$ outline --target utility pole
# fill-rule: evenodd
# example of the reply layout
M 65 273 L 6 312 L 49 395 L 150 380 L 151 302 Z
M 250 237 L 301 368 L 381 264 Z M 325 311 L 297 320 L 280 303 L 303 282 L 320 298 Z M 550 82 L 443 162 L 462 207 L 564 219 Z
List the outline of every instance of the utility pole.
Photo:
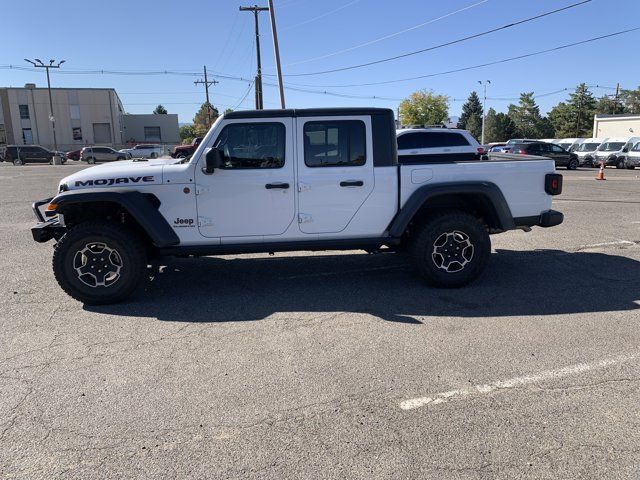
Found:
M 209 100 L 209 86 L 214 85 L 220 83 L 216 80 L 209 81 L 207 75 L 206 64 L 204 67 L 204 80 L 201 79 L 194 82 L 195 85 L 204 84 L 205 88 L 205 93 L 207 108 L 207 119 L 208 127 L 212 126 L 211 125 L 211 104 Z
M 486 108 L 487 88 L 487 84 L 491 84 L 491 80 L 486 80 L 484 81 L 478 81 L 479 84 L 483 86 L 484 91 L 483 98 L 483 110 L 482 117 L 481 138 L 481 145 L 485 145 L 485 128 Z
M 239 7 L 239 11 L 250 11 L 254 13 L 256 47 L 257 59 L 257 72 L 255 80 L 255 95 L 256 109 L 259 110 L 263 109 L 263 101 L 262 78 L 261 63 L 260 40 L 258 16 L 259 12 L 270 10 L 266 7 L 259 7 L 255 5 L 252 7 Z
M 277 72 L 281 106 L 282 109 L 286 108 L 285 105 L 285 101 L 283 84 L 281 66 L 276 26 L 275 13 L 273 4 L 273 0 L 268 0 L 269 6 L 272 33 L 273 37 L 274 49 Z
M 618 113 L 617 112 L 617 110 L 620 93 L 620 85 L 621 84 L 617 83 L 615 96 L 613 105 L 613 109 L 612 114 Z
M 580 93 L 576 123 L 576 138 L 580 138 L 580 122 L 582 110 L 583 98 L 586 86 L 584 89 L 581 85 Z
M 24 60 L 32 65 L 37 68 L 45 68 L 46 72 L 48 89 L 48 93 L 50 106 L 50 114 L 49 119 L 51 123 L 52 127 L 54 146 L 54 153 L 58 150 L 56 133 L 55 126 L 55 119 L 54 115 L 52 98 L 50 78 L 49 69 L 53 68 L 58 70 L 62 64 L 66 61 L 62 60 L 55 65 L 55 60 L 51 59 L 49 65 L 45 64 L 39 59 L 34 59 L 35 61 L 30 60 L 25 58 Z

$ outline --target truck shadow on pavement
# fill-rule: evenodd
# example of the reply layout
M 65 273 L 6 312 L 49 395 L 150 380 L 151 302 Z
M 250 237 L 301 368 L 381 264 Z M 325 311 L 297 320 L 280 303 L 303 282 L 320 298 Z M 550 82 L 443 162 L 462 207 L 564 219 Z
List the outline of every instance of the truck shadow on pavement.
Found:
M 634 310 L 640 307 L 640 262 L 624 256 L 587 252 L 570 253 L 556 250 L 517 251 L 499 250 L 492 255 L 486 271 L 475 283 L 462 289 L 445 290 L 426 287 L 415 272 L 408 257 L 400 254 L 331 254 L 300 256 L 255 257 L 180 259 L 167 259 L 167 266 L 157 271 L 146 289 L 127 303 L 96 307 L 84 306 L 87 310 L 115 315 L 152 317 L 164 321 L 191 322 L 220 322 L 261 320 L 275 313 L 302 312 L 332 313 L 337 312 L 365 313 L 387 321 L 414 324 L 422 323 L 418 317 L 457 316 L 464 317 L 487 317 L 543 315 Z

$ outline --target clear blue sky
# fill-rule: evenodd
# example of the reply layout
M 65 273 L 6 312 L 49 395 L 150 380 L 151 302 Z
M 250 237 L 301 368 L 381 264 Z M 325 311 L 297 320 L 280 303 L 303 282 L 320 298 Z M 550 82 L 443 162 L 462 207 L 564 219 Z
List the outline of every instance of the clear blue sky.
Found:
M 117 75 L 76 75 L 69 72 L 84 69 L 200 71 L 205 63 L 210 71 L 251 79 L 256 72 L 252 13 L 238 11 L 238 6 L 255 4 L 232 0 L 193 0 L 188 3 L 164 0 L 112 0 L 105 2 L 31 0 L 27 1 L 6 0 L 3 27 L 4 48 L 0 65 L 27 65 L 22 58 L 67 59 L 62 72 L 51 76 L 54 86 L 79 87 L 114 87 L 129 113 L 148 113 L 160 102 L 172 113 L 178 113 L 181 122 L 189 122 L 203 99 L 203 87 L 192 84 L 197 77 L 186 75 L 127 76 Z M 353 95 L 404 98 L 413 91 L 425 88 L 451 97 L 450 115 L 458 115 L 463 101 L 477 86 L 477 80 L 491 79 L 488 98 L 511 98 L 526 90 L 543 94 L 582 83 L 612 87 L 619 81 L 623 88 L 636 88 L 640 83 L 638 60 L 640 31 L 527 59 L 420 80 L 364 87 L 327 87 L 323 86 L 365 83 L 429 74 L 484 63 L 640 26 L 640 0 L 594 0 L 588 4 L 474 40 L 382 64 L 333 74 L 284 78 L 291 84 L 314 85 L 304 88 Z M 314 72 L 366 62 L 450 41 L 570 4 L 578 0 L 402 0 L 275 0 L 284 75 Z M 399 101 L 340 97 L 286 90 L 287 107 L 347 106 L 368 105 L 396 108 Z M 222 80 L 210 90 L 212 103 L 220 108 L 253 108 L 253 90 L 241 101 L 249 86 L 247 81 Z M 0 73 L 0 86 L 21 86 L 28 81 L 46 86 L 45 73 L 2 69 Z M 260 14 L 263 69 L 266 75 L 275 73 L 268 12 Z M 429 24 L 360 48 L 308 62 L 306 61 L 378 39 L 461 10 L 465 10 Z M 567 96 L 563 93 L 537 98 L 543 112 Z M 265 107 L 279 107 L 276 87 L 265 85 Z M 505 112 L 510 100 L 488 100 L 488 105 Z M 595 88 L 595 95 L 612 94 L 612 90 Z M 275 83 L 275 77 L 265 76 L 265 83 Z

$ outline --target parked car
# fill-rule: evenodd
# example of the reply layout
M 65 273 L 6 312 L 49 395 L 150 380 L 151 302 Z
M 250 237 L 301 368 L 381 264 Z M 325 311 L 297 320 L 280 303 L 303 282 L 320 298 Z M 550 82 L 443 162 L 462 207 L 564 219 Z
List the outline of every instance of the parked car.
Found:
M 638 141 L 640 141 L 640 137 L 610 137 L 605 139 L 601 145 L 595 151 L 594 161 L 598 164 L 603 163 L 607 166 L 614 166 L 617 168 L 625 168 L 626 154 L 633 145 Z
M 502 147 L 502 153 L 511 153 L 513 148 L 513 145 L 518 144 L 537 142 L 540 140 L 530 139 L 509 139 L 504 147 Z
M 572 152 L 586 139 L 582 138 L 564 138 L 555 142 L 553 142 L 568 151 Z
M 71 151 L 65 153 L 67 159 L 74 160 L 80 160 L 80 156 L 82 149 L 80 149 Z
M 185 144 L 176 146 L 171 154 L 171 157 L 176 158 L 181 158 L 179 159 L 185 158 L 193 154 L 202 141 L 202 137 L 195 137 L 190 144 Z
M 502 152 L 504 147 L 506 146 L 506 142 L 491 142 L 484 146 L 484 147 L 488 154 L 489 153 L 498 153 Z
M 62 163 L 66 163 L 66 158 L 64 152 L 54 152 L 38 145 L 8 145 L 5 150 L 4 161 L 11 162 L 15 165 L 22 165 L 26 163 L 47 163 L 52 164 L 54 155 L 57 155 L 61 157 Z
M 404 164 L 427 163 L 444 163 L 450 161 L 460 161 L 479 160 L 485 155 L 485 150 L 467 130 L 438 128 L 419 128 L 417 129 L 401 129 L 396 131 L 397 138 L 399 163 Z
M 598 165 L 594 160 L 594 155 L 596 150 L 604 140 L 603 138 L 588 138 L 583 140 L 580 144 L 574 151 L 578 158 L 580 166 L 596 167 Z
M 551 158 L 555 161 L 556 167 L 561 166 L 565 167 L 569 170 L 574 170 L 578 167 L 579 163 L 577 155 L 564 149 L 558 145 L 544 142 L 531 142 L 531 143 L 512 144 L 512 153 L 517 154 L 540 156 Z
M 636 167 L 640 167 L 640 141 L 637 141 L 629 150 L 626 156 L 625 160 L 625 164 L 628 169 L 633 169 Z
M 154 159 L 159 157 L 164 154 L 164 150 L 162 145 L 152 144 L 140 144 L 132 148 L 119 150 L 120 153 L 126 153 L 130 154 L 134 158 L 150 158 Z
M 93 146 L 91 147 L 86 147 L 81 150 L 80 160 L 85 161 L 90 164 L 93 164 L 97 162 L 104 162 L 124 160 L 132 157 L 130 154 L 117 151 L 111 147 L 101 146 Z

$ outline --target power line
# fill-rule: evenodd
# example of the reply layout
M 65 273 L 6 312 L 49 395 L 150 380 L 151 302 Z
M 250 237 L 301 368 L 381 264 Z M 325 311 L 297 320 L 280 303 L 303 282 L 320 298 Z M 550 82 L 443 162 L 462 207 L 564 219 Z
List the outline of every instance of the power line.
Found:
M 591 2 L 593 0 L 582 0 L 582 1 L 521 20 L 497 27 L 486 31 L 471 35 L 430 47 L 398 55 L 364 63 L 322 71 L 293 74 L 288 74 L 289 77 L 311 76 L 338 72 L 356 69 L 387 62 L 411 56 L 460 43 L 507 29 L 551 15 Z
M 374 82 L 335 85 L 293 84 L 289 83 L 288 85 L 294 85 L 304 87 L 329 88 L 343 88 L 369 86 L 382 85 L 410 81 L 456 73 L 518 60 L 556 51 L 612 37 L 640 30 L 640 26 L 633 28 L 599 36 L 588 39 L 534 52 L 529 53 L 494 61 L 435 73 L 384 81 Z
M 411 27 L 372 40 L 330 53 L 308 59 L 287 64 L 286 66 L 293 66 L 331 57 L 377 43 L 403 34 L 408 32 L 425 26 L 447 18 L 480 5 L 488 2 L 490 0 L 483 0 L 448 13 Z
M 348 7 L 354 4 L 359 2 L 361 0 L 352 0 L 352 1 L 337 8 L 323 14 L 293 25 L 287 26 L 281 29 L 283 31 L 289 30 L 308 24 L 331 15 Z

